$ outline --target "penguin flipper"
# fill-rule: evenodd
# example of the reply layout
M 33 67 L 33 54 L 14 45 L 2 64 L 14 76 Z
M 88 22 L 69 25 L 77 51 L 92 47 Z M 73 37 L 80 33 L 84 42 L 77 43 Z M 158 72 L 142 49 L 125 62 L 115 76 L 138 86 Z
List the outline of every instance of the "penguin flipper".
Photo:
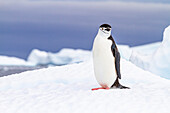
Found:
M 112 41 L 111 52 L 112 50 L 113 55 L 115 58 L 115 65 L 116 73 L 119 79 L 121 79 L 120 66 L 120 54 L 118 50 L 115 42 L 112 36 L 111 35 L 108 39 Z
M 119 54 L 118 50 L 115 49 L 115 66 L 117 75 L 119 79 L 121 79 L 120 66 L 120 52 Z

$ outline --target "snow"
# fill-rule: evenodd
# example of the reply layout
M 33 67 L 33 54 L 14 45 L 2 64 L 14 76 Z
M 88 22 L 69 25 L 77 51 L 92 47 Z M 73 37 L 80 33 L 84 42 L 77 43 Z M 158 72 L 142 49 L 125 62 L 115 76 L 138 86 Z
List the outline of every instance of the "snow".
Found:
M 46 65 L 63 65 L 75 63 L 82 62 L 88 60 L 91 56 L 92 55 L 91 51 L 78 49 L 64 48 L 59 51 L 60 52 L 55 53 L 43 51 L 37 49 L 33 49 L 29 55 L 27 59 L 27 62 L 26 60 L 14 57 L 2 56 L 0 56 L 0 65 L 5 66 L 29 66 Z
M 129 60 L 130 57 L 132 53 L 132 49 L 127 45 L 118 45 L 118 49 L 120 53 L 121 57 L 122 58 L 128 60 Z
M 12 65 L 17 66 L 33 66 L 35 65 L 31 63 L 19 58 L 13 57 L 4 56 L 0 56 L 0 65 L 5 65 L 14 66 Z
M 141 53 L 142 54 L 151 54 L 158 49 L 161 44 L 161 42 L 154 42 L 156 43 L 147 44 L 134 47 L 130 48 L 134 51 L 136 51 Z
M 35 63 L 37 65 L 46 65 L 50 64 L 55 65 L 63 65 L 79 62 L 85 61 L 89 59 L 91 55 L 91 52 L 86 50 L 77 49 L 77 50 L 66 48 L 63 49 L 57 53 L 53 53 L 49 52 L 41 51 L 37 49 L 32 50 L 32 51 L 29 56 L 28 58 L 28 62 Z
M 142 113 L 169 113 L 170 109 L 169 107 L 170 103 L 170 74 L 169 76 L 170 71 L 169 67 L 170 63 L 170 54 L 169 50 L 170 42 L 170 26 L 165 29 L 162 43 L 156 43 L 132 48 L 126 45 L 117 45 L 121 54 L 121 68 L 122 78 L 119 82 L 123 85 L 130 87 L 132 89 L 117 89 L 103 90 L 91 91 L 91 88 L 100 87 L 96 80 L 93 71 L 92 56 L 90 51 L 69 49 L 68 48 L 64 49 L 57 53 L 46 52 L 34 49 L 29 56 L 27 61 L 12 57 L 0 56 L 0 63 L 3 65 L 27 65 L 29 66 L 50 64 L 55 65 L 64 65 L 62 66 L 55 66 L 37 70 L 24 72 L 19 74 L 15 74 L 8 76 L 0 77 L 0 112 L 3 113 L 74 113 Z
M 170 90 L 170 80 L 165 79 L 143 70 L 137 67 L 128 61 L 122 59 L 121 62 L 122 78 L 120 82 L 124 85 L 128 86 L 132 89 L 119 89 L 103 90 L 91 91 L 91 88 L 98 87 L 99 86 L 95 79 L 93 71 L 92 59 L 90 59 L 81 63 L 78 63 L 62 66 L 49 67 L 49 68 L 31 71 L 25 72 L 20 74 L 16 74 L 0 78 L 0 112 L 5 113 L 71 113 L 69 112 L 76 113 L 126 113 L 124 112 L 133 113 L 169 113 L 170 97 L 169 98 Z
M 163 40 L 159 47 L 155 50 L 147 54 L 143 54 L 142 52 L 133 51 L 129 59 L 131 62 L 145 70 L 149 71 L 162 77 L 170 79 L 170 50 L 169 52 L 170 46 L 170 26 L 168 26 L 165 30 L 163 36 Z
M 127 59 L 125 60 L 129 60 L 132 55 L 133 57 L 132 52 L 139 53 L 142 55 L 146 56 L 150 54 L 152 54 L 158 49 L 161 44 L 161 42 L 156 42 L 154 43 L 148 44 L 132 47 L 127 46 L 129 45 L 118 45 L 118 48 L 122 58 Z

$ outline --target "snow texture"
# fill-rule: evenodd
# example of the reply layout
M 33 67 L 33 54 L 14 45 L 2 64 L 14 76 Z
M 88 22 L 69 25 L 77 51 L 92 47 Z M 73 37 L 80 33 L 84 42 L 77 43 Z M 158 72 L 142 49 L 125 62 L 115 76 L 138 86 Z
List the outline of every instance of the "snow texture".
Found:
M 16 74 L 0 78 L 0 112 L 3 113 L 71 113 L 123 113 L 169 113 L 170 109 L 169 104 L 170 106 L 170 81 L 143 70 L 137 67 L 128 61 L 122 59 L 121 61 L 122 79 L 120 80 L 121 84 L 125 85 L 130 87 L 132 89 L 117 89 L 103 90 L 91 91 L 91 88 L 98 87 L 99 86 L 94 77 L 92 59 L 81 63 L 79 63 L 62 66 L 51 67 L 44 69 L 37 70 L 25 72 L 20 74 Z

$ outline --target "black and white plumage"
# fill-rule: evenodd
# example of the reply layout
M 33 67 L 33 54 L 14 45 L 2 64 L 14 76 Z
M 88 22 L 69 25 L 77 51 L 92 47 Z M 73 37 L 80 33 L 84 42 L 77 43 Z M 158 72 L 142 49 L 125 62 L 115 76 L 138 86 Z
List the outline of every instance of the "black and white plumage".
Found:
M 97 36 L 95 38 L 93 45 L 93 55 L 94 73 L 97 81 L 102 87 L 103 88 L 129 88 L 124 86 L 123 86 L 119 83 L 119 79 L 121 79 L 120 66 L 120 54 L 117 47 L 115 42 L 112 36 L 111 35 L 111 26 L 107 24 L 102 24 L 99 29 L 98 32 Z

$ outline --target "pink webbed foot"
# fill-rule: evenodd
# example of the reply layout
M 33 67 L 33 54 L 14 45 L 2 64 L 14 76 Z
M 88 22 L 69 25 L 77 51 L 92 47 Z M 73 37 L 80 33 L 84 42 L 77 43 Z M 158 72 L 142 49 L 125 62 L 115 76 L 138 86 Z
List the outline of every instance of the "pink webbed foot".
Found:
M 98 88 L 93 88 L 91 89 L 92 91 L 102 89 L 106 89 L 107 90 L 111 88 L 107 87 L 100 87 Z

